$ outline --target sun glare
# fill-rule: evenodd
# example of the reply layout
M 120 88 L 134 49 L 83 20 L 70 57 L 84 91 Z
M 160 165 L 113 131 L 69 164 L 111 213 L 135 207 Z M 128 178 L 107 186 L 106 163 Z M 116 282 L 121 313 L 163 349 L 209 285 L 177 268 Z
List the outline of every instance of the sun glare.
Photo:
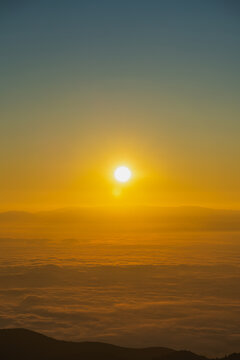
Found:
M 129 181 L 132 176 L 131 170 L 127 167 L 125 166 L 121 166 L 115 169 L 114 174 L 115 179 L 119 182 L 125 183 L 125 182 Z

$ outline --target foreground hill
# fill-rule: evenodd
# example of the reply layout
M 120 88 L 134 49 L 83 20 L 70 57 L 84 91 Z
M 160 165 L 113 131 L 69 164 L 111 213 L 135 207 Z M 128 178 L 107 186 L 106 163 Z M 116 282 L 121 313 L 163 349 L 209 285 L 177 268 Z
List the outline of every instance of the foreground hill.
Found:
M 204 360 L 208 358 L 200 356 L 188 351 L 176 351 L 171 349 L 160 347 L 145 348 L 141 349 L 126 348 L 103 343 L 93 342 L 71 342 L 56 340 L 41 334 L 31 331 L 23 329 L 2 329 L 0 332 L 0 359 L 9 360 L 14 360 L 18 359 L 25 360 L 31 359 L 38 360 L 75 360 L 79 359 L 88 360 L 93 360 L 97 359 L 102 360 L 131 360 L 135 359 L 142 360 Z M 240 360 L 240 354 L 233 354 L 226 358 L 229 360 Z

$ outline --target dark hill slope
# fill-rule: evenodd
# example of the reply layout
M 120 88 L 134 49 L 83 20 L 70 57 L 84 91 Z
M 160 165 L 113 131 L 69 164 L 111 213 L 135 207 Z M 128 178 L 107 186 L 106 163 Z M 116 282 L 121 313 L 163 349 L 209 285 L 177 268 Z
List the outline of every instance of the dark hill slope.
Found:
M 76 360 L 80 359 L 85 360 L 168 360 L 206 360 L 207 358 L 197 355 L 188 351 L 177 351 L 166 348 L 159 347 L 145 348 L 141 349 L 127 348 L 117 346 L 103 343 L 93 342 L 71 342 L 56 340 L 41 334 L 31 331 L 23 329 L 2 329 L 0 332 L 0 359 L 3 360 L 58 360 Z M 240 360 L 240 354 L 232 354 L 224 360 Z
M 8 360 L 25 359 L 45 360 L 60 359 L 72 360 L 78 359 L 91 360 L 95 359 L 104 360 L 129 360 L 135 359 L 146 360 L 156 358 L 162 358 L 162 356 L 174 351 L 166 348 L 162 348 L 130 349 L 103 343 L 93 342 L 81 342 L 81 343 L 56 340 L 35 332 L 23 329 L 2 329 L 0 332 L 0 359 Z

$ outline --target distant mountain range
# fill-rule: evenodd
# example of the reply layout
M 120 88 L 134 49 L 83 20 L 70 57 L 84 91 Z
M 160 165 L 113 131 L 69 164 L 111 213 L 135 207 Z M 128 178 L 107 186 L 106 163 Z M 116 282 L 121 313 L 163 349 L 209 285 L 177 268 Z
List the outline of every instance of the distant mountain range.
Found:
M 0 223 L 1 229 L 8 228 L 8 233 L 11 238 L 11 232 L 9 228 L 20 226 L 19 228 L 24 229 L 31 227 L 35 227 L 58 226 L 78 229 L 85 225 L 89 230 L 89 224 L 99 227 L 106 227 L 106 224 L 117 224 L 117 228 L 121 224 L 126 224 L 131 227 L 149 224 L 149 227 L 161 230 L 197 230 L 210 231 L 214 230 L 219 231 L 240 231 L 240 210 L 229 210 L 213 209 L 198 207 L 186 207 L 188 206 L 172 207 L 142 206 L 113 207 L 104 207 L 89 207 L 60 209 L 51 211 L 43 211 L 34 213 L 19 211 L 0 212 Z
M 24 360 L 95 360 L 176 360 L 206 360 L 207 358 L 203 356 L 197 355 L 189 351 L 178 351 L 161 347 L 139 348 L 128 348 L 97 342 L 70 342 L 57 340 L 29 330 L 23 329 L 0 329 L 0 360 L 15 360 L 19 359 Z M 230 355 L 224 358 L 224 360 L 240 360 L 240 353 Z

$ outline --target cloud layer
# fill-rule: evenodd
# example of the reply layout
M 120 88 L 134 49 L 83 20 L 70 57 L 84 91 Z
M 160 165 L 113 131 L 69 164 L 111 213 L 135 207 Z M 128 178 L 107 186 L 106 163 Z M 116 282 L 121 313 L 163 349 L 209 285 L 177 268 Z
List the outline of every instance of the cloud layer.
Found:
M 199 233 L 189 234 L 177 233 L 161 236 L 158 240 L 154 237 L 145 242 L 117 240 L 117 234 L 113 234 L 114 241 L 78 241 L 1 239 L 0 244 L 0 327 L 23 327 L 39 331 L 58 338 L 73 340 L 98 340 L 128 346 L 151 346 L 156 345 L 189 350 L 210 355 L 220 355 L 239 350 L 240 297 L 239 234 L 210 232 L 203 234 Z

